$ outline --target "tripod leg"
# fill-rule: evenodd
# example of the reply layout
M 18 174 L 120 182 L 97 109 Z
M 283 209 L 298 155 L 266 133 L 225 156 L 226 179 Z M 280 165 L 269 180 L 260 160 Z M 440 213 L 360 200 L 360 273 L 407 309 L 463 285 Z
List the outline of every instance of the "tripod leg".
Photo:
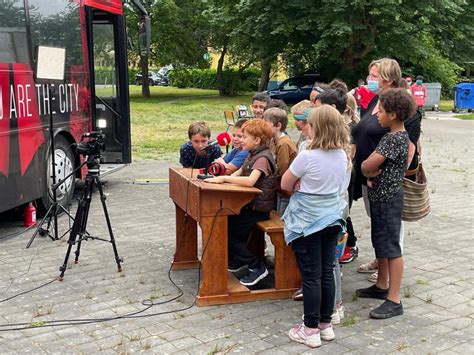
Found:
M 100 198 L 104 212 L 109 233 L 110 237 L 110 241 L 113 247 L 114 254 L 118 269 L 118 273 L 122 271 L 121 262 L 122 264 L 123 260 L 118 254 L 118 251 L 116 245 L 110 220 L 106 204 L 106 196 L 104 195 L 101 183 L 98 176 L 97 178 L 96 176 L 95 181 L 100 194 Z
M 76 242 L 76 238 L 79 237 L 79 244 L 80 242 L 87 223 L 87 217 L 86 213 L 90 204 L 90 199 L 87 198 L 90 194 L 92 180 L 87 177 L 86 176 L 86 180 L 83 194 L 79 202 L 78 207 L 73 225 L 71 229 L 70 235 L 68 241 L 68 246 L 64 261 L 62 265 L 59 269 L 61 273 L 57 280 L 63 280 L 72 247 Z M 76 251 L 76 257 L 77 259 L 80 252 Z
M 92 198 L 93 188 L 93 183 L 94 181 L 92 177 L 86 177 L 84 189 L 83 199 L 83 209 L 80 217 L 81 219 L 81 223 L 79 233 L 79 237 L 75 254 L 75 259 L 74 263 L 77 264 L 79 261 L 80 251 L 82 243 L 83 238 L 86 233 L 86 227 Z

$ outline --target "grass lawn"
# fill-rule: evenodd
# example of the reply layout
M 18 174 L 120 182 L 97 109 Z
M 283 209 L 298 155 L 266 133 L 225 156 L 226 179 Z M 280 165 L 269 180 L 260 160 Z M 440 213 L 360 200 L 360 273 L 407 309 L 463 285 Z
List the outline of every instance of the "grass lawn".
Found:
M 213 90 L 189 89 L 180 89 L 172 87 L 150 87 L 152 98 L 146 100 L 141 98 L 141 86 L 130 86 L 131 125 L 132 139 L 132 155 L 135 160 L 144 159 L 157 159 L 176 160 L 179 155 L 179 146 L 188 140 L 187 131 L 189 124 L 198 120 L 206 121 L 210 126 L 213 138 L 218 133 L 226 130 L 227 126 L 224 119 L 224 110 L 231 110 L 238 104 L 250 105 L 253 94 L 244 95 L 233 97 L 219 97 L 217 91 Z
M 470 113 L 468 114 L 458 115 L 454 116 L 454 117 L 465 120 L 474 120 L 474 113 Z
M 452 100 L 440 100 L 439 109 L 441 111 L 447 112 L 451 112 L 454 106 L 454 101 Z

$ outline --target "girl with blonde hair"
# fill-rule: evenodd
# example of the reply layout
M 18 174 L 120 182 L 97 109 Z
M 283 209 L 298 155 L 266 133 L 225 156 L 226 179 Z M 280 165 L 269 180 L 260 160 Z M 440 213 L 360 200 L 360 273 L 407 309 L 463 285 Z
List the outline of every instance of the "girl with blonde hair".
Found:
M 303 292 L 304 322 L 295 326 L 289 331 L 289 337 L 293 340 L 311 347 L 321 346 L 321 340 L 333 340 L 335 336 L 331 323 L 335 294 L 335 286 L 333 270 L 335 265 L 335 248 L 338 237 L 345 229 L 343 217 L 344 202 L 341 193 L 347 189 L 347 167 L 348 159 L 345 150 L 349 143 L 349 135 L 346 124 L 337 110 L 329 105 L 324 105 L 313 110 L 309 115 L 310 135 L 311 141 L 307 149 L 299 153 L 281 179 L 281 189 L 292 192 L 289 204 L 282 218 L 285 223 L 285 242 L 293 248 L 302 278 Z

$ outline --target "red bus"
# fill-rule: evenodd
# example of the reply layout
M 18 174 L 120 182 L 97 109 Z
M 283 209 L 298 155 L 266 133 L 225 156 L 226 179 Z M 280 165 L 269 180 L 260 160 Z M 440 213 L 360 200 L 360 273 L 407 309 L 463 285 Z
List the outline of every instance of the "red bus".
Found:
M 0 7 L 0 212 L 37 200 L 42 209 L 47 208 L 51 201 L 52 168 L 51 164 L 49 118 L 53 114 L 56 177 L 58 181 L 78 167 L 82 158 L 75 154 L 74 144 L 80 141 L 83 133 L 93 130 L 99 125 L 106 137 L 106 149 L 103 155 L 103 163 L 114 163 L 125 164 L 131 162 L 130 120 L 127 62 L 127 36 L 121 0 L 5 0 Z M 66 49 L 65 81 L 51 85 L 50 95 L 45 83 L 35 81 L 36 46 L 62 47 Z M 76 179 L 71 178 L 57 190 L 58 201 L 66 208 L 71 199 Z M 83 178 L 86 169 L 78 172 L 76 178 Z M 108 82 L 104 77 L 104 67 L 108 68 Z M 142 9 L 141 5 L 134 0 L 133 4 Z

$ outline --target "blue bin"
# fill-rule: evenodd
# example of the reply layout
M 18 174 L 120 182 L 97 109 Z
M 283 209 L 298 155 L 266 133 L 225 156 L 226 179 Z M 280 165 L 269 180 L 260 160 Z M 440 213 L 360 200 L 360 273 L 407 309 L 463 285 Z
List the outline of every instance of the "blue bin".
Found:
M 470 109 L 474 109 L 474 83 L 460 83 L 455 85 L 454 90 L 454 110 Z

